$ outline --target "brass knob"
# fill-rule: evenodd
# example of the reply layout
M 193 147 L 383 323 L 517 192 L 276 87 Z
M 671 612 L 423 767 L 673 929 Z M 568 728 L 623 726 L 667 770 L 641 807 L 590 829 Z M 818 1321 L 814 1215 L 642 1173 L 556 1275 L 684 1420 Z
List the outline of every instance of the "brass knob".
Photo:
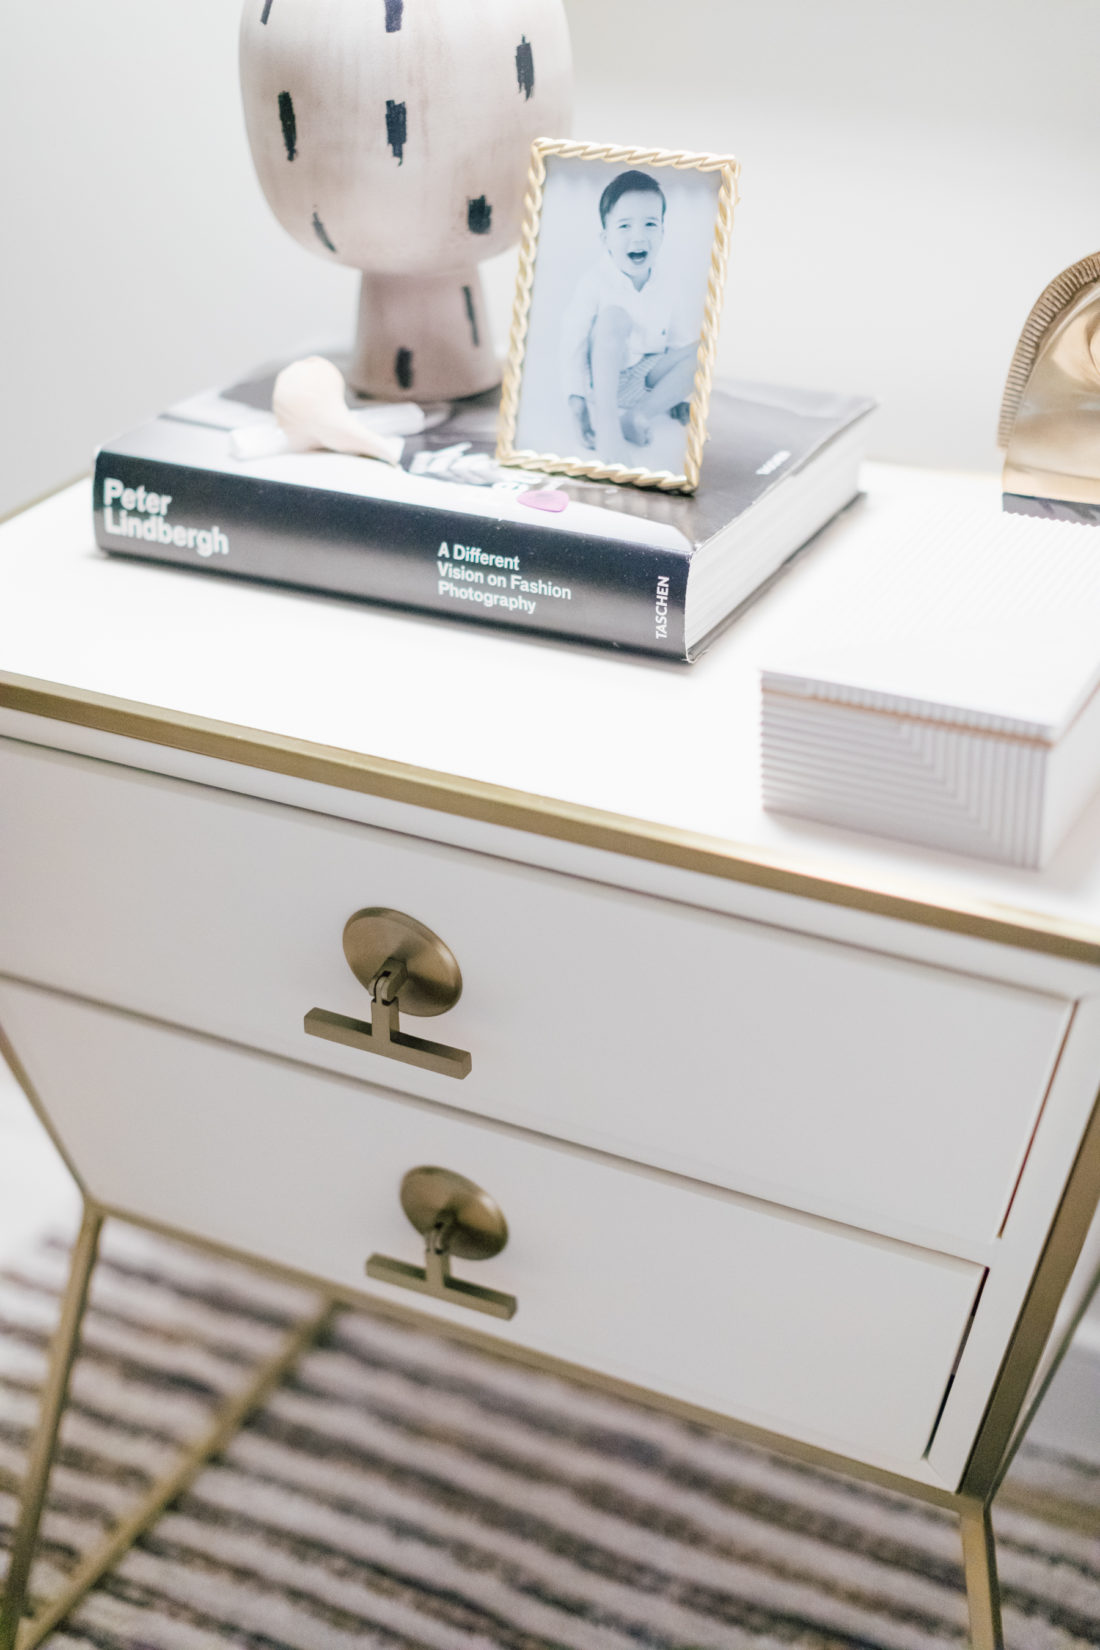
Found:
M 426 926 L 407 915 L 387 908 L 374 907 L 358 911 L 347 921 L 343 933 L 343 951 L 353 974 L 372 994 L 376 980 L 388 962 L 403 963 L 406 976 L 397 993 L 402 1011 L 413 1016 L 434 1016 L 444 1013 L 458 1001 L 462 990 L 462 977 L 457 961 L 445 943 Z
M 411 1170 L 404 1176 L 400 1191 L 400 1201 L 406 1216 L 419 1233 L 427 1239 L 434 1232 L 447 1232 L 445 1248 L 456 1257 L 473 1260 L 487 1259 L 499 1253 L 507 1244 L 508 1230 L 504 1216 L 495 1201 L 475 1183 L 456 1173 L 442 1168 L 423 1166 Z
M 462 980 L 457 960 L 441 939 L 417 920 L 389 908 L 373 907 L 357 911 L 346 923 L 343 934 L 344 954 L 354 975 L 371 994 L 373 1006 L 370 1023 L 315 1007 L 305 1015 L 304 1028 L 308 1034 L 459 1079 L 469 1075 L 472 1056 L 466 1051 L 410 1035 L 400 1029 L 399 1013 L 430 1017 L 446 1012 L 461 996 Z
M 424 1239 L 424 1266 L 417 1266 L 375 1253 L 366 1261 L 366 1273 L 371 1278 L 424 1293 L 498 1317 L 510 1319 L 517 1309 L 516 1297 L 453 1277 L 450 1270 L 451 1255 L 470 1260 L 484 1260 L 501 1252 L 509 1239 L 505 1217 L 496 1202 L 480 1186 L 458 1173 L 434 1166 L 418 1166 L 403 1176 L 399 1198 L 407 1218 Z

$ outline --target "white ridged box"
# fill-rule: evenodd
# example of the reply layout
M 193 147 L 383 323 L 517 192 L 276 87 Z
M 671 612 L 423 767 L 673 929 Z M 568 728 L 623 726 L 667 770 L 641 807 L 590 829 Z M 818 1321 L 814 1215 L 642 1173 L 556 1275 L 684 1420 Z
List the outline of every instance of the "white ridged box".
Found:
M 762 670 L 762 788 L 766 809 L 1031 869 L 1046 866 L 1100 782 L 1100 528 L 1003 516 L 983 502 L 963 505 L 955 498 L 938 510 L 897 528 L 882 543 L 864 536 L 852 556 L 840 558 L 815 612 L 816 635 L 801 634 L 787 657 L 770 660 Z

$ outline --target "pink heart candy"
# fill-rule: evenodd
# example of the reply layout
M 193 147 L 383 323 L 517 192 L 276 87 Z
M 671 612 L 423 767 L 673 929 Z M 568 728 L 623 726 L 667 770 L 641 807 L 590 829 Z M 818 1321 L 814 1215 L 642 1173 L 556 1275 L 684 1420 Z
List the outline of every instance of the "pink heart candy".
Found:
M 569 495 L 559 490 L 549 489 L 528 490 L 518 496 L 518 502 L 531 508 L 553 513 L 562 512 L 570 502 Z

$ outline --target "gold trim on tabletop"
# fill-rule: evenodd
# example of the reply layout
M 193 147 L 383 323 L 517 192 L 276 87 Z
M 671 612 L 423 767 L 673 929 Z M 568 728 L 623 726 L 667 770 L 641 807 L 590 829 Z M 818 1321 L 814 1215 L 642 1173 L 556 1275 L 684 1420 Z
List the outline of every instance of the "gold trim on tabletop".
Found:
M 799 862 L 724 839 L 389 760 L 11 674 L 0 671 L 0 708 L 333 787 L 764 889 L 1089 965 L 1100 966 L 1100 928 L 979 900 L 942 902 L 914 886 L 848 882 L 828 875 L 810 860 Z

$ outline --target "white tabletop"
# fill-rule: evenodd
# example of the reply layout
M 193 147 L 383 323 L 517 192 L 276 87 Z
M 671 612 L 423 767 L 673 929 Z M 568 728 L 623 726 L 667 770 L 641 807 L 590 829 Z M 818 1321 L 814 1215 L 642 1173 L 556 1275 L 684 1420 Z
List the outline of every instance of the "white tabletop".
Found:
M 822 594 L 871 538 L 887 556 L 896 526 L 917 511 L 998 495 L 998 479 L 868 465 L 864 497 L 692 666 L 675 665 L 220 577 L 106 557 L 94 548 L 89 485 L 80 483 L 0 527 L 0 672 L 455 775 L 718 839 L 825 876 L 972 907 L 980 903 L 1100 931 L 1100 798 L 1093 802 L 1047 871 L 1020 871 L 765 814 L 759 801 L 759 670 L 815 629 Z

